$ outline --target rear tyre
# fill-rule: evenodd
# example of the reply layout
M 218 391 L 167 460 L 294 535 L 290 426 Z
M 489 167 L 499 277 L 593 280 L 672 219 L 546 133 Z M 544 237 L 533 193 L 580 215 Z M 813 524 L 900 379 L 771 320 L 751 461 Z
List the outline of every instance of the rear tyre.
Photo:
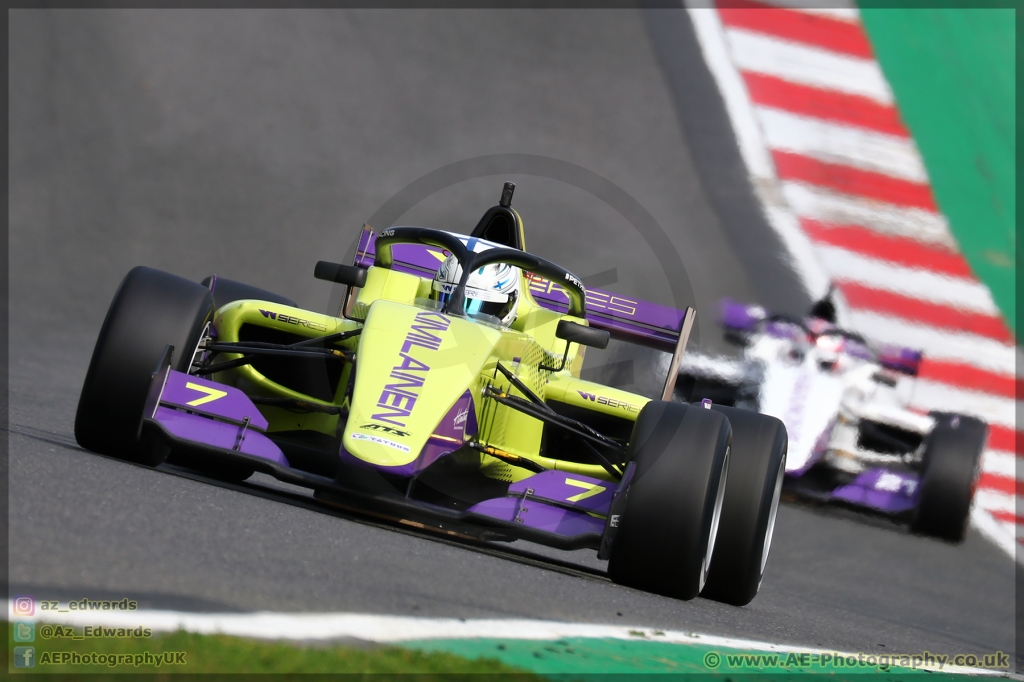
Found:
M 643 407 L 634 426 L 627 454 L 635 472 L 625 492 L 626 499 L 610 549 L 608 572 L 616 583 L 685 600 L 695 598 L 704 586 L 711 559 L 727 478 L 731 432 L 728 420 L 718 412 L 692 408 L 685 404 L 653 401 Z
M 158 451 L 145 452 L 138 440 L 138 431 L 150 381 L 168 343 L 174 348 L 171 368 L 183 372 L 188 370 L 203 331 L 213 312 L 213 296 L 205 287 L 172 274 L 141 266 L 131 270 L 118 288 L 99 333 L 84 383 L 75 419 L 75 436 L 79 444 L 88 449 L 108 456 L 155 466 L 167 455 Z
M 921 479 L 918 490 L 918 501 L 910 527 L 914 532 L 956 542 L 962 541 L 965 535 L 980 466 L 981 455 L 988 433 L 988 426 L 979 419 L 960 415 L 933 413 L 939 423 L 925 439 Z
M 209 288 L 213 282 L 213 294 L 215 308 L 219 308 L 229 303 L 237 300 L 252 299 L 273 302 L 293 307 L 297 307 L 296 303 L 287 297 L 250 285 L 214 275 L 210 275 L 201 282 L 202 286 Z
M 746 605 L 755 597 L 759 589 L 770 548 L 785 470 L 788 436 L 784 424 L 774 417 L 714 404 L 711 409 L 726 415 L 732 428 L 732 444 L 729 476 L 712 563 L 707 582 L 700 596 L 738 606 Z

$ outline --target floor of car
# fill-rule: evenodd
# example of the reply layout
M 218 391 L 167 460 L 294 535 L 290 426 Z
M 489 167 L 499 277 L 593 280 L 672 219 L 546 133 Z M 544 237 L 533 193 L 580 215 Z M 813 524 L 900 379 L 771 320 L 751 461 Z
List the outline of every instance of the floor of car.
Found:
M 339 452 L 339 442 L 337 438 L 318 432 L 308 431 L 285 431 L 268 433 L 267 435 L 284 453 L 291 467 L 311 473 L 331 478 L 337 475 L 340 463 Z
M 418 476 L 411 492 L 411 498 L 455 509 L 466 509 L 475 504 L 488 499 L 504 497 L 507 493 L 509 483 L 487 477 L 480 473 L 478 461 L 461 458 L 458 453 L 454 453 L 437 461 Z

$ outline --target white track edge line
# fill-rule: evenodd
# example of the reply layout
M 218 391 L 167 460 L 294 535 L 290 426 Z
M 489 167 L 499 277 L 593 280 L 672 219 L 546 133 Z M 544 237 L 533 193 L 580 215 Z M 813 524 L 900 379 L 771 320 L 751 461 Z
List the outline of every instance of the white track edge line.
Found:
M 754 107 L 731 54 L 725 31 L 716 9 L 702 5 L 701 0 L 686 0 L 686 6 L 706 62 L 719 87 L 743 157 L 771 226 L 776 230 L 789 252 L 791 263 L 812 299 L 819 298 L 815 294 L 828 286 L 829 278 L 814 251 L 814 244 L 803 232 L 785 191 L 775 172 Z M 1000 526 L 991 515 L 976 506 L 972 509 L 971 524 L 1017 561 L 1016 544 Z M 947 240 L 953 240 L 941 213 L 934 217 Z M 845 325 L 849 319 L 849 309 L 843 304 L 840 322 Z M 891 90 L 883 74 L 886 90 L 891 98 Z M 773 195 L 779 199 L 771 202 Z
M 880 174 L 899 180 L 928 184 L 929 178 L 913 139 L 888 134 L 846 123 L 829 120 L 768 105 L 754 103 L 755 111 L 763 131 L 766 144 L 770 149 L 795 153 L 825 162 Z
M 892 105 L 894 101 L 893 93 L 877 61 L 840 53 L 812 44 L 783 39 L 751 28 L 727 26 L 724 32 L 728 45 L 732 48 L 737 68 L 746 71 L 765 74 L 795 83 L 869 98 L 883 105 Z
M 994 518 L 990 512 L 975 504 L 971 508 L 970 524 L 981 534 L 1013 558 L 1015 562 L 1024 565 L 1024 549 L 1019 546 L 1015 538 Z M 1018 548 L 1023 550 L 1018 552 Z
M 986 448 L 983 454 L 982 465 L 982 471 L 1014 479 L 1018 478 L 1018 466 L 1024 462 L 1018 463 L 1018 456 L 1013 452 Z M 1024 467 L 1019 473 L 1022 478 L 1018 479 L 1024 481 Z
M 1020 515 L 1017 506 L 1020 501 L 1016 495 L 989 488 L 978 487 L 975 495 L 974 504 L 992 513 L 999 512 L 1004 512 L 1016 515 Z
M 240 613 L 193 613 L 180 611 L 140 609 L 133 611 L 90 611 L 42 614 L 16 619 L 47 623 L 117 627 L 148 627 L 156 631 L 174 631 L 180 629 L 201 634 L 221 634 L 262 639 L 301 641 L 342 639 L 349 638 L 380 643 L 396 643 L 420 640 L 449 639 L 511 639 L 549 641 L 570 637 L 664 642 L 756 651 L 840 654 L 844 656 L 857 656 L 852 652 L 797 646 L 689 632 L 651 628 L 522 619 L 477 619 L 427 618 L 351 613 L 290 613 L 268 612 Z M 941 672 L 991 676 L 1006 676 L 1005 671 L 947 666 Z M 14 600 L 8 600 L 8 612 L 14 621 Z M 925 670 L 940 671 L 938 666 L 925 666 Z
M 795 273 L 812 300 L 817 300 L 829 290 L 829 278 L 817 259 L 812 241 L 803 231 L 796 216 L 789 208 L 779 187 L 777 175 L 746 87 L 734 63 L 717 9 L 699 6 L 702 0 L 687 0 L 687 9 L 706 63 L 720 90 L 740 151 L 752 180 L 766 218 L 783 242 Z
M 756 178 L 775 178 L 774 165 L 764 143 L 754 109 L 750 104 L 745 85 L 736 69 L 724 36 L 724 29 L 716 9 L 698 6 L 701 0 L 688 0 L 688 11 L 706 63 L 713 76 L 720 91 L 742 156 L 750 174 Z

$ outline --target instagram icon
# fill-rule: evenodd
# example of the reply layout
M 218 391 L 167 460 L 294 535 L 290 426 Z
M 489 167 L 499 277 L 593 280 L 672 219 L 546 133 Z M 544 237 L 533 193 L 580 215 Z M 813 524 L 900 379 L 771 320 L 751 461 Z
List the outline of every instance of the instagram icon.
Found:
M 19 617 L 30 616 L 34 615 L 35 605 L 34 598 L 31 596 L 18 596 L 14 598 L 13 603 L 14 616 Z

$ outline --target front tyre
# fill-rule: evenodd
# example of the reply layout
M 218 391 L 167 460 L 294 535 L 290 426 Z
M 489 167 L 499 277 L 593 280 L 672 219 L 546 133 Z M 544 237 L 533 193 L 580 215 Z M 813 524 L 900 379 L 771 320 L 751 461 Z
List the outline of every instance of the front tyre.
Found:
M 625 491 L 626 499 L 610 549 L 608 572 L 614 582 L 651 592 L 686 600 L 696 597 L 703 588 L 711 558 L 726 486 L 731 432 L 728 420 L 721 413 L 689 407 L 685 404 L 653 401 L 643 407 L 634 426 L 627 456 L 635 471 Z
M 75 420 L 75 436 L 79 444 L 92 451 L 121 459 L 156 466 L 163 457 L 157 452 L 145 452 L 138 440 L 138 430 L 151 378 L 168 344 L 174 347 L 171 369 L 187 372 L 204 328 L 213 315 L 213 297 L 207 288 L 178 276 L 143 266 L 131 270 L 118 288 L 99 333 L 82 390 Z
M 961 415 L 934 413 L 938 423 L 925 439 L 921 478 L 918 490 L 918 500 L 910 526 L 914 532 L 956 542 L 962 541 L 965 535 L 972 501 L 980 468 L 980 461 L 988 433 L 987 425 L 978 419 Z
M 737 606 L 746 605 L 755 597 L 759 589 L 770 548 L 785 471 L 785 463 L 788 445 L 788 434 L 782 422 L 774 417 L 725 406 L 714 405 L 710 408 L 725 415 L 732 426 L 732 443 L 729 479 L 722 510 L 719 530 L 708 580 L 701 596 Z
M 212 275 L 203 279 L 201 284 L 212 291 L 214 299 L 214 304 L 217 309 L 237 300 L 250 299 L 272 302 L 292 307 L 298 307 L 296 303 L 285 296 L 268 291 L 258 287 L 222 277 Z

